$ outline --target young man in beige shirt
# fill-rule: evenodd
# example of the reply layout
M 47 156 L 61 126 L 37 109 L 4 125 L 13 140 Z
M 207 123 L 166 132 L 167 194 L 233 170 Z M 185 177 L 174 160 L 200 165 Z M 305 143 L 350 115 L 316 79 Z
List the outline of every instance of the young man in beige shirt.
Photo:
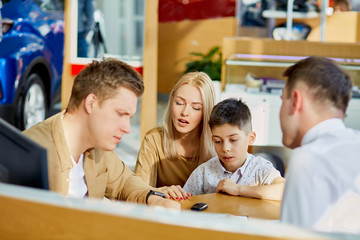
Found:
M 94 61 L 78 74 L 75 79 L 69 103 L 66 110 L 25 131 L 24 134 L 28 136 L 46 148 L 48 153 L 48 166 L 50 190 L 57 192 L 65 196 L 74 197 L 87 197 L 116 199 L 180 209 L 180 203 L 157 196 L 146 183 L 134 175 L 131 171 L 117 156 L 113 151 L 123 135 L 130 132 L 130 119 L 134 114 L 136 110 L 137 99 L 143 94 L 144 86 L 141 77 L 133 68 L 122 62 L 114 59 L 105 59 L 101 61 Z

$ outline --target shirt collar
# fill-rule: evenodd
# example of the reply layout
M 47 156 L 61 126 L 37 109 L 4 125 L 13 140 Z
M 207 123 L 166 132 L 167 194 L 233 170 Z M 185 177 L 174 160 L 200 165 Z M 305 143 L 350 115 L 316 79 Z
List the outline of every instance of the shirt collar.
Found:
M 324 134 L 330 131 L 334 131 L 340 129 L 345 129 L 345 127 L 344 123 L 341 119 L 337 118 L 333 118 L 321 122 L 312 127 L 304 136 L 301 142 L 301 146 L 302 145 L 306 144 L 312 141 L 319 136 Z
M 81 154 L 78 160 L 78 162 L 77 164 L 74 159 L 70 154 L 70 157 L 74 166 L 76 165 L 83 166 L 83 162 L 84 154 L 85 153 Z
M 234 171 L 234 173 L 239 173 L 237 174 L 243 173 L 246 168 L 248 165 L 250 161 L 249 160 L 249 159 L 251 155 L 247 153 L 247 157 L 243 165 Z M 221 163 L 221 161 L 218 157 L 218 167 L 221 168 L 224 173 L 229 173 L 233 174 L 233 173 L 225 169 Z

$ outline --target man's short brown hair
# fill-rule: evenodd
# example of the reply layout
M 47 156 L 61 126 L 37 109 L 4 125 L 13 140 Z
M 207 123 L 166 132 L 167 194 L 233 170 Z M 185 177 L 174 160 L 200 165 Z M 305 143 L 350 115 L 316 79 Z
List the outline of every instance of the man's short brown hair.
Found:
M 132 91 L 139 97 L 144 93 L 144 84 L 141 76 L 134 68 L 119 60 L 111 58 L 107 58 L 100 61 L 95 60 L 81 71 L 75 78 L 70 99 L 66 111 L 71 112 L 78 108 L 83 100 L 91 93 L 95 94 L 100 99 L 100 103 L 112 97 L 119 87 L 125 87 Z
M 286 85 L 287 93 L 288 91 L 287 97 L 289 97 L 297 82 L 301 81 L 307 85 L 312 93 L 315 100 L 319 102 L 328 103 L 343 111 L 345 113 L 352 94 L 352 82 L 348 74 L 336 63 L 332 60 L 322 57 L 310 57 L 300 61 L 286 70 L 283 75 L 288 77 Z

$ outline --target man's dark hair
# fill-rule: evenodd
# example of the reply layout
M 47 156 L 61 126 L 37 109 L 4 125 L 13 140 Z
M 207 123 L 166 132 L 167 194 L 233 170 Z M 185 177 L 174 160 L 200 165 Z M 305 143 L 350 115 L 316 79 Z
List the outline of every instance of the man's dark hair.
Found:
M 211 113 L 209 122 L 208 122 L 211 129 L 217 126 L 223 125 L 224 124 L 228 124 L 238 126 L 242 130 L 247 133 L 251 132 L 252 128 L 251 119 L 251 114 L 250 110 L 246 104 L 240 99 L 233 98 L 229 98 L 222 101 L 215 105 Z
M 100 103 L 110 98 L 115 95 L 118 88 L 123 87 L 127 88 L 135 93 L 139 97 L 144 93 L 144 84 L 141 76 L 134 68 L 119 60 L 111 58 L 106 58 L 101 61 L 94 61 L 83 69 L 75 78 L 69 103 L 66 111 L 71 112 L 78 108 L 83 100 L 91 93 L 95 94 L 100 99 Z
M 288 77 L 286 85 L 287 93 L 287 97 L 289 97 L 297 82 L 301 81 L 307 85 L 313 94 L 314 99 L 320 102 L 330 103 L 331 104 L 345 113 L 352 94 L 352 83 L 348 74 L 336 63 L 332 60 L 322 57 L 310 57 L 300 61 L 286 70 L 283 75 Z

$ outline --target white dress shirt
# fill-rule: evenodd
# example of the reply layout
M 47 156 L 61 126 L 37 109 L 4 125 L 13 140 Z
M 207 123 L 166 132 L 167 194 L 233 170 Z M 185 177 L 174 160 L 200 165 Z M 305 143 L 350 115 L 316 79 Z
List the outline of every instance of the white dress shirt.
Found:
M 72 163 L 73 161 L 73 166 L 70 170 L 69 175 L 69 189 L 67 197 L 80 198 L 84 198 L 87 194 L 87 187 L 85 178 L 84 167 L 84 161 L 83 163 L 84 154 L 83 154 L 81 155 L 80 155 L 78 163 L 76 163 L 72 157 L 71 155 L 71 157 Z
M 183 187 L 184 190 L 194 195 L 198 195 L 208 193 L 215 193 L 219 181 L 226 178 L 230 178 L 234 182 L 239 185 L 260 185 L 271 184 L 274 179 L 281 176 L 279 171 L 275 169 L 269 161 L 259 156 L 255 156 L 248 153 L 245 163 L 233 173 L 225 169 L 217 156 L 202 164 L 194 170 Z
M 360 132 L 352 129 L 346 128 L 342 120 L 338 119 L 332 119 L 321 122 L 307 132 L 302 140 L 301 146 L 292 151 L 286 175 L 287 180 L 282 203 L 281 221 L 311 228 L 322 231 L 330 231 L 354 233 L 360 233 Z

